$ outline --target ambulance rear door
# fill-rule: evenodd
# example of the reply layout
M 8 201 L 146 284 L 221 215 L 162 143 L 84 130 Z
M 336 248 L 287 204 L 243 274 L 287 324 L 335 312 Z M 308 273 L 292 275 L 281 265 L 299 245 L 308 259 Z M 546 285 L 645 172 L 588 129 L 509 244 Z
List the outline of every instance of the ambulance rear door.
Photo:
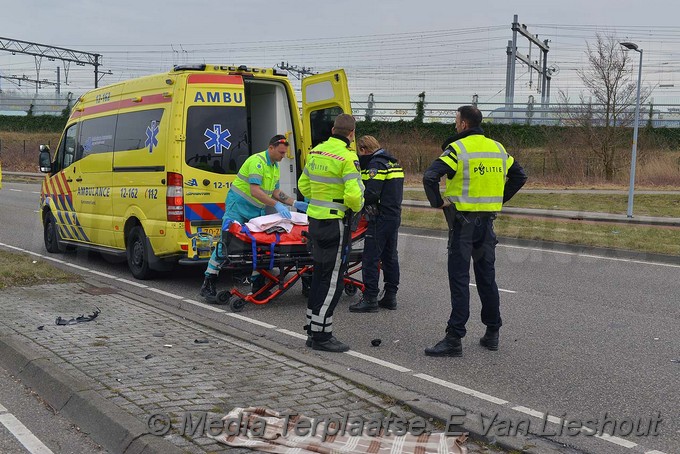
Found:
M 185 101 L 186 109 L 185 115 L 186 137 L 182 172 L 184 184 L 185 222 L 185 232 L 189 238 L 200 232 L 208 233 L 219 239 L 226 195 L 239 169 L 251 152 L 251 142 L 248 132 L 248 123 L 243 78 L 239 75 L 208 73 L 192 73 L 187 76 Z
M 339 69 L 329 72 L 307 77 L 302 80 L 302 108 L 303 134 L 305 145 L 304 161 L 308 151 L 319 143 L 324 141 L 330 137 L 334 119 L 341 113 L 352 114 L 347 79 L 344 70 Z

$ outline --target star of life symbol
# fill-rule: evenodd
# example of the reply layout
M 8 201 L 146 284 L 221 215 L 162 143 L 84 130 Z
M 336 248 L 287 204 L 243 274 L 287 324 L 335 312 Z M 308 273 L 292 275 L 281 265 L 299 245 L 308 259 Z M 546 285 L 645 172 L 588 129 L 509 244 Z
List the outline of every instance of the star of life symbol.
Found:
M 148 126 L 146 130 L 146 134 L 145 147 L 149 147 L 149 153 L 153 153 L 153 148 L 158 145 L 158 141 L 157 137 L 159 129 L 157 122 L 153 120 L 150 126 Z
M 231 135 L 228 129 L 222 130 L 222 126 L 219 124 L 214 124 L 212 130 L 207 128 L 204 134 L 209 139 L 203 143 L 205 143 L 206 148 L 210 149 L 214 148 L 214 152 L 219 155 L 221 155 L 225 147 L 228 151 L 232 143 L 227 140 Z

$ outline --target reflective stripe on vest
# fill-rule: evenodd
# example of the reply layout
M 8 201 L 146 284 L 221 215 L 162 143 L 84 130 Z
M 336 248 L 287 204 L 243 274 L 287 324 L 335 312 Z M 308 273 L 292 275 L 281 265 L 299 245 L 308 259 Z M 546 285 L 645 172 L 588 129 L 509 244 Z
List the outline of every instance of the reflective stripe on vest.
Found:
M 321 200 L 317 199 L 311 199 L 310 204 L 336 210 L 343 212 L 347 211 L 347 207 L 341 203 L 334 202 Z

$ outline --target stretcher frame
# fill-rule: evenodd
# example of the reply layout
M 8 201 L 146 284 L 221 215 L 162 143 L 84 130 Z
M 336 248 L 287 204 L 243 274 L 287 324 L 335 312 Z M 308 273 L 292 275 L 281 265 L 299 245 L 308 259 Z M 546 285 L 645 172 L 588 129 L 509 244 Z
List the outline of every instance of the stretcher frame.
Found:
M 313 258 L 307 246 L 307 226 L 294 228 L 302 230 L 302 241 L 292 243 L 288 241 L 276 241 L 277 235 L 260 233 L 251 236 L 246 233 L 248 240 L 244 239 L 243 226 L 233 223 L 223 234 L 223 242 L 227 251 L 226 259 L 219 269 L 233 272 L 252 272 L 256 270 L 265 280 L 265 284 L 254 293 L 245 293 L 235 287 L 217 292 L 216 305 L 229 305 L 233 312 L 241 312 L 248 303 L 259 305 L 267 304 L 277 299 L 293 287 L 298 280 L 302 280 L 302 295 L 308 298 L 313 270 Z M 355 295 L 358 290 L 365 291 L 365 285 L 357 276 L 362 269 L 363 242 L 367 227 L 366 220 L 360 219 L 348 244 L 348 249 L 342 258 L 347 261 L 347 267 L 343 277 L 344 293 L 349 296 Z M 273 273 L 274 268 L 278 270 L 278 274 Z M 253 248 L 253 240 L 257 244 Z M 278 235 L 285 238 L 285 234 Z M 259 266 L 266 263 L 266 267 Z

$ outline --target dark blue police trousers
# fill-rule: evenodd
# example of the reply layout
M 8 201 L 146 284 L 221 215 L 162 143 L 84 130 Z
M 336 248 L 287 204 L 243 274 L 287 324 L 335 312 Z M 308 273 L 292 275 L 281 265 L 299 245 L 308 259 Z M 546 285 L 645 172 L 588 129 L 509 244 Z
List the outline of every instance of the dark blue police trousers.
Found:
M 481 321 L 489 329 L 493 331 L 498 330 L 502 325 L 498 287 L 495 281 L 495 247 L 498 242 L 493 229 L 493 220 L 490 216 L 477 217 L 472 213 L 465 213 L 468 222 L 457 220 L 449 231 L 448 254 L 448 273 L 451 296 L 451 304 L 452 308 L 447 328 L 447 332 L 462 338 L 466 333 L 465 325 L 469 318 L 470 282 L 470 263 L 472 259 L 477 289 L 482 304 L 481 315 Z

